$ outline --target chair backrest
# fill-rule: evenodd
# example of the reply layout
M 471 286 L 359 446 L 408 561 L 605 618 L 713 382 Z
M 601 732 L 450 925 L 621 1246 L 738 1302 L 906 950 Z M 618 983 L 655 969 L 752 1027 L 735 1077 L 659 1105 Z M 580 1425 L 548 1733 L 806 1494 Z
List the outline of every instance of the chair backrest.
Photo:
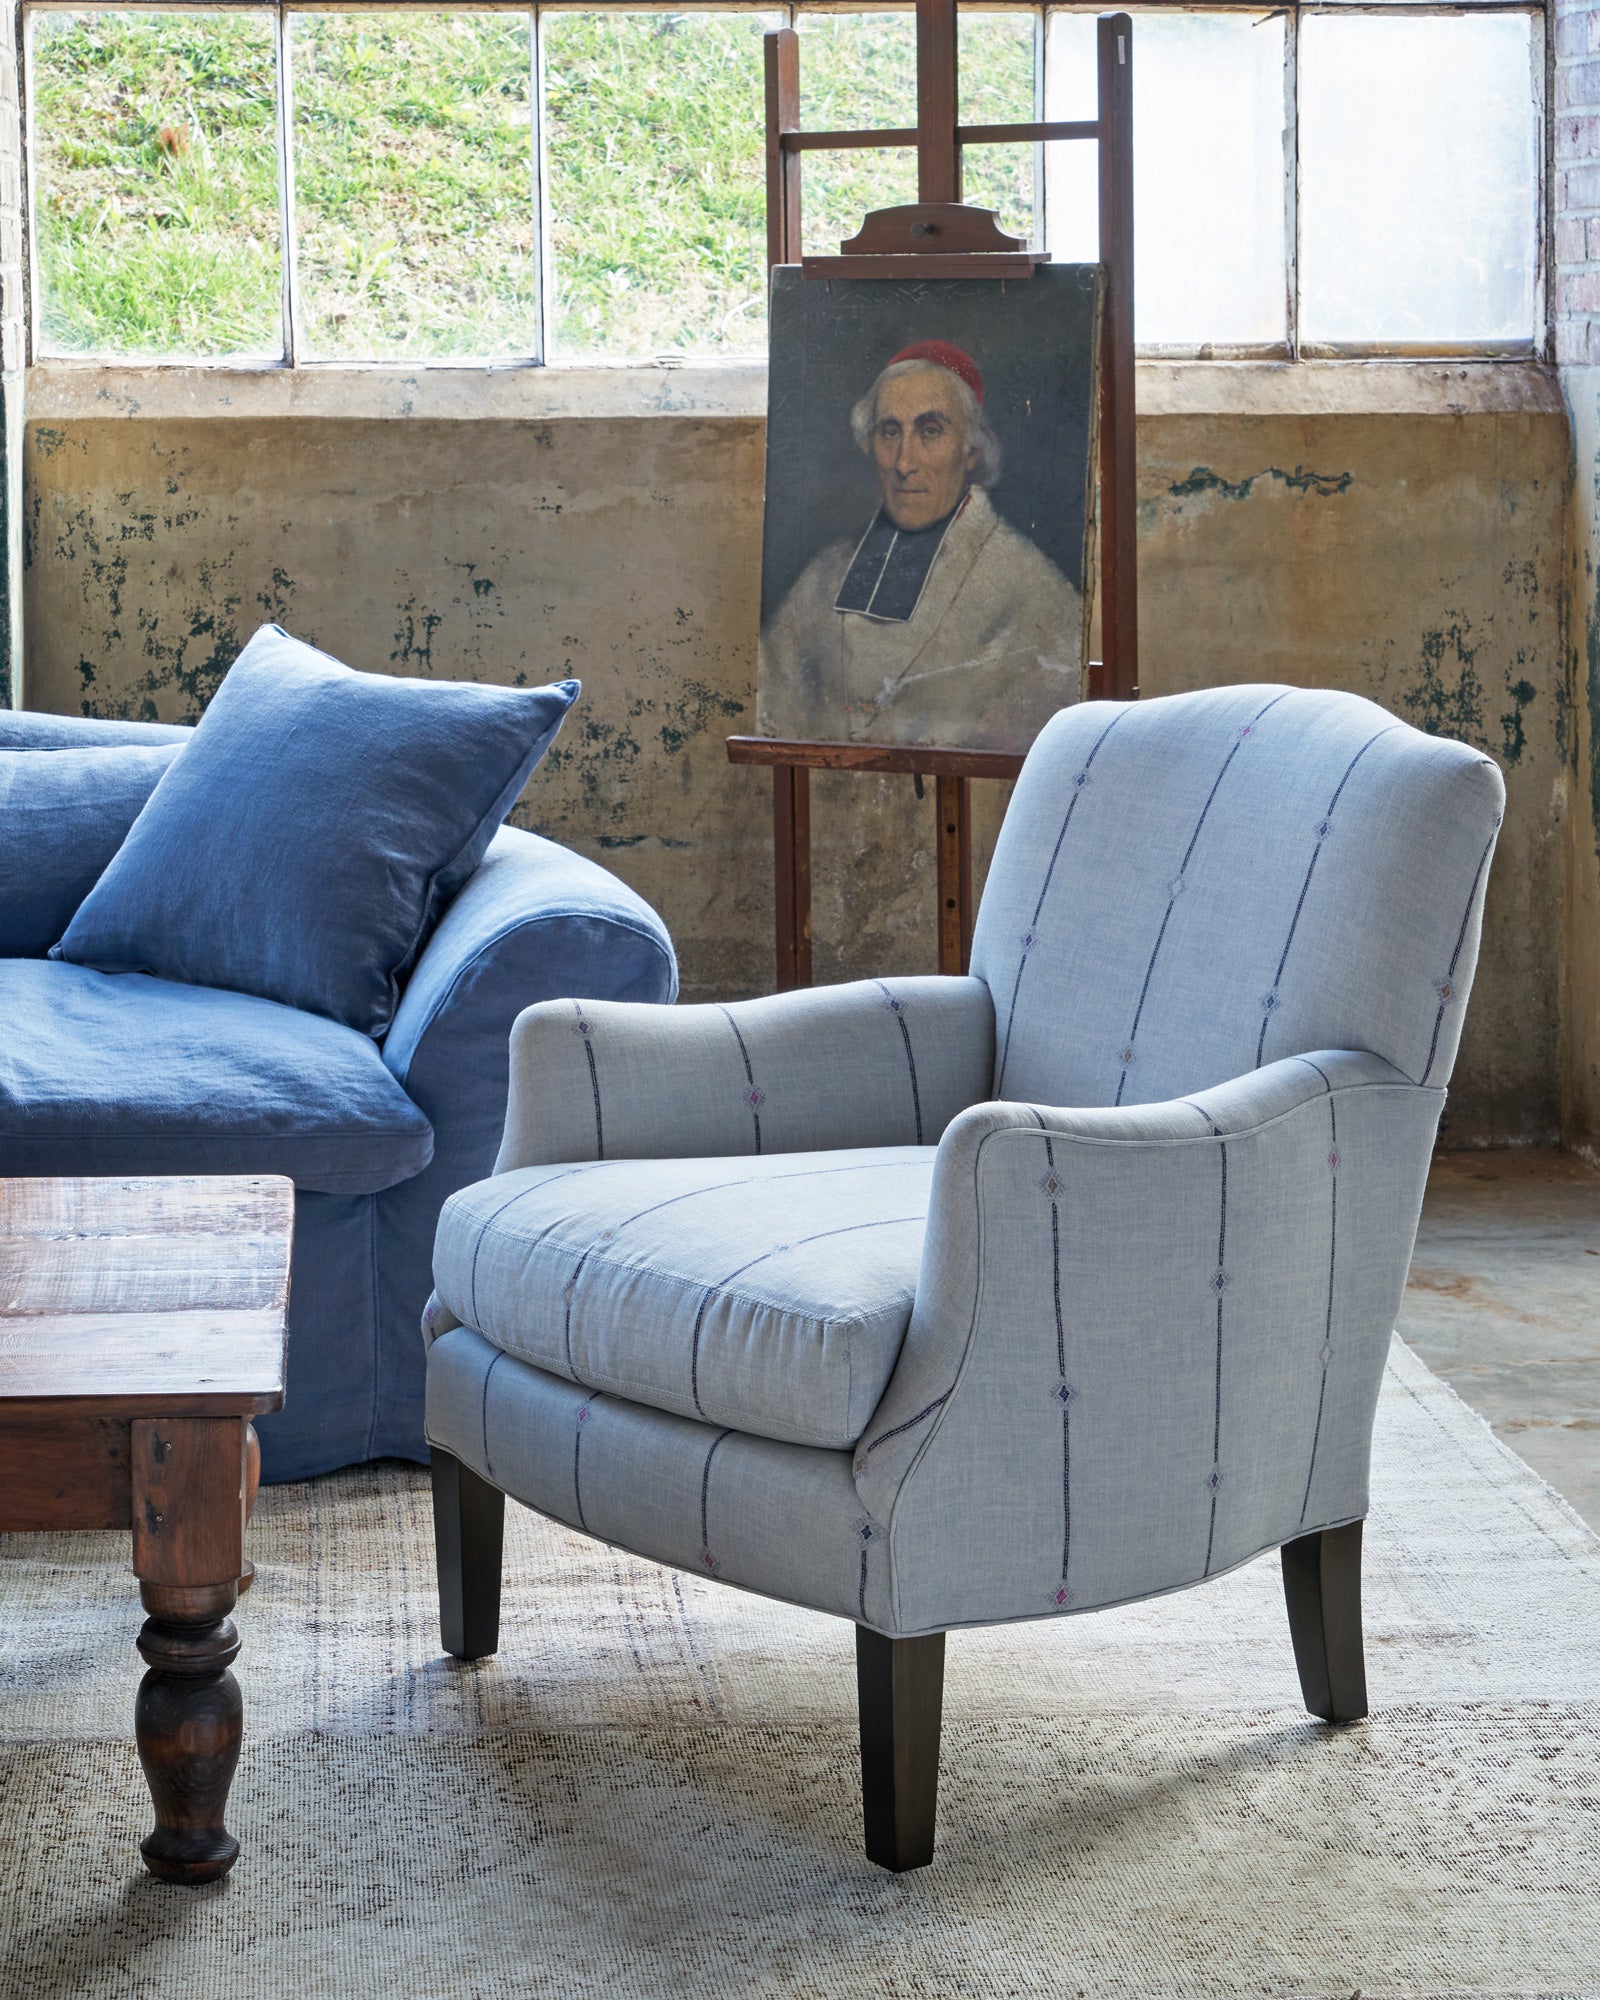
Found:
M 1243 685 L 1126 704 L 1085 703 L 1053 717 L 1027 757 L 997 845 L 974 932 L 972 971 L 990 987 L 997 1015 L 995 1096 L 1077 1106 L 1156 1102 L 1208 1087 L 1283 1057 L 1333 1047 L 1377 1053 L 1415 1082 L 1443 1083 L 1454 1062 L 1479 942 L 1485 881 L 1505 798 L 1500 771 L 1488 757 L 1458 742 L 1429 737 L 1354 694 Z

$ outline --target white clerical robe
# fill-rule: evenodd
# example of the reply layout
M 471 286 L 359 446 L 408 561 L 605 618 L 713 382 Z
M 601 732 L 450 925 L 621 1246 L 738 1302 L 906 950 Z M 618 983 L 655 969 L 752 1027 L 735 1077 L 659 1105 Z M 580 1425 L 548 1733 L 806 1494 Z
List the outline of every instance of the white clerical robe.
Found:
M 1050 714 L 1079 699 L 1083 651 L 1082 595 L 1034 543 L 1002 521 L 981 489 L 972 489 L 944 533 L 911 616 L 890 621 L 835 606 L 860 538 L 833 543 L 810 562 L 762 633 L 758 720 L 762 733 L 782 737 L 932 743 L 978 748 L 1025 750 Z

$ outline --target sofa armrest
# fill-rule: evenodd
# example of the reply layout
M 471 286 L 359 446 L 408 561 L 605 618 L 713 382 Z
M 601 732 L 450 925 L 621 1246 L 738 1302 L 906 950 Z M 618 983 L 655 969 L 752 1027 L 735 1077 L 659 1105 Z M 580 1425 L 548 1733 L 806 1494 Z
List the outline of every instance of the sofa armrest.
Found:
M 1377 1056 L 1324 1051 L 1283 1061 L 1182 1101 L 1093 1111 L 987 1103 L 955 1120 L 940 1148 L 914 1315 L 894 1376 L 854 1456 L 857 1492 L 872 1520 L 892 1524 L 899 1627 L 907 1630 L 1084 1608 L 1184 1586 L 1294 1537 L 1362 1515 L 1377 1391 L 1408 1267 L 1443 1091 L 1416 1086 Z
M 498 832 L 478 869 L 447 909 L 411 974 L 382 1050 L 386 1065 L 435 1124 L 438 1148 L 458 1162 L 459 1184 L 488 1172 L 504 1120 L 511 1023 L 530 1002 L 571 995 L 656 1003 L 671 1002 L 677 991 L 676 959 L 665 927 L 647 904 L 604 868 L 541 837 L 508 828 Z
M 563 1003 L 535 1007 L 519 1017 L 512 1035 L 510 1096 L 497 1173 L 542 1163 L 601 1159 L 735 1156 L 875 1145 L 934 1144 L 954 1116 L 992 1088 L 994 1013 L 987 986 L 972 978 L 912 977 L 803 989 L 749 1001 L 658 1010 L 615 1005 Z

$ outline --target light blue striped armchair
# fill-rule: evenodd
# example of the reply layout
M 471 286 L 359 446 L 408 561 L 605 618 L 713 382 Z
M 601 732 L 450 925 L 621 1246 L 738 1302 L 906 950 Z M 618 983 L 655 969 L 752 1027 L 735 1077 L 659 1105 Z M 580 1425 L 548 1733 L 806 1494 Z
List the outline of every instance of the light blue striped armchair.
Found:
M 1358 1564 L 1374 1409 L 1478 947 L 1483 895 L 1505 791 L 1493 762 L 1346 694 L 1241 686 L 1127 705 L 1085 704 L 1057 715 L 1028 756 L 999 841 L 975 931 L 971 977 L 874 980 L 719 1007 L 539 1004 L 515 1024 L 508 1120 L 495 1175 L 450 1197 L 437 1236 L 427 1403 L 446 1649 L 473 1658 L 496 1649 L 504 1493 L 604 1541 L 856 1623 L 867 1855 L 897 1870 L 932 1858 L 944 1633 L 965 1625 L 1069 1615 L 1185 1587 L 1281 1547 L 1292 1636 L 1308 1708 L 1334 1722 L 1365 1714 Z

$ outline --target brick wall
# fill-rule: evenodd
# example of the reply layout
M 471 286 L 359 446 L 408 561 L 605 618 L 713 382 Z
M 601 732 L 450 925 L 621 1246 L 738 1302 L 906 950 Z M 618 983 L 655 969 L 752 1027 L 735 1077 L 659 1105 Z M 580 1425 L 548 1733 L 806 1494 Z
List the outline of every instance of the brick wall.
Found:
M 1555 31 L 1553 163 L 1554 266 L 1551 307 L 1558 364 L 1600 363 L 1600 0 L 1555 0 Z
M 1563 924 L 1563 984 L 1559 1059 L 1565 1144 L 1600 1160 L 1600 562 L 1600 207 L 1600 0 L 1554 0 L 1551 155 L 1553 251 L 1549 298 L 1558 374 L 1570 421 L 1574 472 L 1567 508 L 1565 609 L 1568 695 L 1565 734 L 1569 771 Z

